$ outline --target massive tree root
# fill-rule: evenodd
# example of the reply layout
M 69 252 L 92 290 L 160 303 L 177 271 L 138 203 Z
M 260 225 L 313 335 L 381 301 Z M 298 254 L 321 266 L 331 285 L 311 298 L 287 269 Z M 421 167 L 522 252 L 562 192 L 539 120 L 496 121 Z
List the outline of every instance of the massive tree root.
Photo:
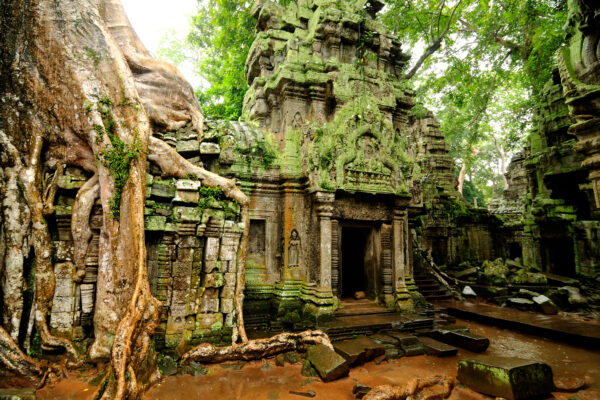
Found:
M 98 174 L 96 173 L 79 189 L 72 208 L 72 218 L 71 227 L 74 244 L 74 260 L 77 271 L 77 280 L 80 281 L 85 277 L 85 259 L 87 252 L 89 243 L 93 235 L 89 225 L 89 221 L 93 206 L 96 199 L 99 195 L 99 183 Z
M 227 347 L 217 347 L 208 343 L 204 343 L 197 346 L 183 355 L 180 361 L 181 365 L 194 361 L 206 363 L 214 363 L 237 360 L 254 360 L 272 356 L 283 352 L 294 351 L 305 351 L 308 346 L 316 344 L 322 344 L 334 349 L 327 335 L 323 332 L 319 330 L 313 331 L 308 330 L 300 333 L 282 333 L 269 338 L 252 340 Z
M 30 379 L 32 383 L 39 384 L 44 375 L 45 371 L 41 364 L 24 354 L 4 329 L 0 326 L 0 363 L 11 372 Z
M 1 284 L 4 294 L 2 308 L 3 324 L 12 339 L 18 341 L 19 331 L 23 309 L 23 301 L 22 292 L 25 284 L 23 266 L 26 257 L 26 253 L 30 222 L 30 216 L 29 209 L 22 203 L 19 188 L 19 167 L 15 165 L 4 168 L 2 212 L 3 216 L 1 229 L 0 270 Z M 4 136 L 3 147 L 6 139 Z
M 31 215 L 31 243 L 34 249 L 35 257 L 35 292 L 33 309 L 36 328 L 42 341 L 42 346 L 48 348 L 64 348 L 71 358 L 71 362 L 79 362 L 79 355 L 69 340 L 55 336 L 50 333 L 47 323 L 47 317 L 54 292 L 55 283 L 52 262 L 52 252 L 53 246 L 43 212 L 44 207 L 41 197 L 41 155 L 43 144 L 41 132 L 32 138 L 28 166 L 24 167 L 21 161 L 20 154 L 4 133 L 0 131 L 0 140 L 6 152 L 11 155 L 18 171 L 20 181 L 23 186 L 25 199 Z
M 47 318 L 54 293 L 55 282 L 52 261 L 52 253 L 53 245 L 43 212 L 44 208 L 41 196 L 41 153 L 44 142 L 41 133 L 33 137 L 32 141 L 28 167 L 22 170 L 20 175 L 24 188 L 24 193 L 31 213 L 32 225 L 32 232 L 31 239 L 35 254 L 35 280 L 36 284 L 34 302 L 36 327 L 41 338 L 43 345 L 48 348 L 64 348 L 74 362 L 79 362 L 79 355 L 69 340 L 51 335 L 47 323 Z
M 425 400 L 440 400 L 449 397 L 453 388 L 455 383 L 453 378 L 436 376 L 426 379 L 413 378 L 403 385 L 383 385 L 375 387 L 365 395 L 364 400 L 400 400 L 411 399 L 415 396 L 422 394 L 418 398 Z M 434 386 L 439 386 L 441 390 L 426 394 L 419 393 L 426 389 Z

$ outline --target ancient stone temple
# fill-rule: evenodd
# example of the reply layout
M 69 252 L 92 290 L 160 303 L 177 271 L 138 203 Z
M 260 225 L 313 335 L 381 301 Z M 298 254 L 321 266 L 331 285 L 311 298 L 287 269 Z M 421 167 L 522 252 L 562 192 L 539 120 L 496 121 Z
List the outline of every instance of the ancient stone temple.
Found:
M 250 87 L 245 98 L 243 118 L 254 123 L 208 121 L 204 145 L 214 142 L 215 153 L 202 159 L 220 174 L 235 177 L 251 198 L 251 229 L 245 303 L 247 323 L 275 327 L 280 323 L 299 325 L 329 315 L 340 300 L 361 291 L 368 297 L 391 308 L 410 310 L 416 291 L 412 276 L 412 242 L 416 218 L 434 198 L 456 198 L 454 166 L 438 124 L 430 113 L 414 104 L 413 94 L 400 77 L 408 59 L 396 37 L 373 18 L 383 4 L 376 2 L 298 1 L 285 8 L 273 2 L 261 2 L 254 9 L 258 32 L 247 59 L 245 70 Z
M 419 205 L 420 195 L 413 181 L 422 174 L 417 159 L 419 138 L 415 137 L 417 117 L 410 111 L 414 104 L 411 91 L 404 88 L 399 77 L 408 58 L 402 51 L 397 39 L 373 18 L 382 5 L 378 3 L 321 1 L 292 3 L 286 9 L 273 2 L 260 3 L 254 10 L 259 32 L 247 60 L 245 72 L 250 86 L 244 105 L 244 119 L 257 123 L 208 122 L 206 141 L 214 140 L 220 147 L 213 167 L 221 174 L 234 175 L 251 198 L 251 233 L 245 306 L 256 319 L 269 319 L 273 309 L 283 322 L 298 322 L 305 317 L 316 318 L 331 312 L 337 298 L 351 297 L 359 290 L 391 307 L 410 307 L 411 271 L 409 229 L 409 208 Z

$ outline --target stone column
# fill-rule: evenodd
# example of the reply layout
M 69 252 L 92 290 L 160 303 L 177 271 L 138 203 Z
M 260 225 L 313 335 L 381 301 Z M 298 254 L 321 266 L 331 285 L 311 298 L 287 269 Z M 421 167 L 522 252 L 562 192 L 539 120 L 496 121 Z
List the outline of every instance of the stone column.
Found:
M 311 101 L 311 111 L 312 115 L 313 123 L 320 124 L 325 124 L 327 120 L 326 104 L 325 89 L 322 85 L 314 85 L 309 88 L 309 93 Z
M 332 244 L 332 227 L 331 218 L 333 209 L 334 193 L 317 192 L 316 194 L 317 204 L 317 210 L 320 228 L 320 256 L 319 279 L 319 289 L 322 290 L 331 292 L 331 266 Z
M 394 209 L 392 228 L 393 234 L 392 242 L 393 246 L 393 284 L 396 307 L 402 310 L 412 310 L 413 304 L 408 290 L 406 284 L 406 271 L 408 267 L 408 262 L 407 252 L 409 248 L 408 243 L 408 215 L 406 209 Z

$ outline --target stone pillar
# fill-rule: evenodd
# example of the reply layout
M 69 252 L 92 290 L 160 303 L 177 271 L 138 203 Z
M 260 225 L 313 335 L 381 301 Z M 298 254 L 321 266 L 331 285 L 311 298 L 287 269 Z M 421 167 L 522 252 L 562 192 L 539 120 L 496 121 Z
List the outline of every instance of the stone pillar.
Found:
M 314 85 L 309 88 L 309 93 L 311 101 L 311 110 L 313 123 L 319 124 L 323 124 L 327 123 L 327 119 L 325 89 L 322 85 Z
M 406 271 L 408 267 L 408 262 L 407 252 L 409 248 L 408 243 L 408 215 L 406 209 L 395 209 L 393 218 L 392 229 L 393 239 L 392 237 L 393 251 L 393 285 L 395 298 L 396 308 L 407 311 L 412 310 L 413 306 L 410 294 L 406 285 Z
M 318 203 L 317 208 L 320 230 L 320 253 L 319 276 L 319 289 L 322 290 L 331 292 L 331 267 L 332 245 L 332 227 L 331 218 L 333 209 L 334 193 L 317 192 L 316 197 Z

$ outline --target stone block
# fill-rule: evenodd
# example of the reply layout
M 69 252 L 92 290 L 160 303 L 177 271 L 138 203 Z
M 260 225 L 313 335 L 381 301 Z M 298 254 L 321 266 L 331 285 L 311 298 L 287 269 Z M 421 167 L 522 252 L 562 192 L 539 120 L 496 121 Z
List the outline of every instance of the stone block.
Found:
M 231 299 L 234 297 L 235 293 L 235 287 L 233 286 L 226 286 L 221 289 L 221 292 L 220 297 L 226 299 Z
M 219 144 L 215 143 L 207 142 L 202 142 L 199 148 L 200 154 L 205 155 L 217 155 L 219 154 L 221 150 Z
M 199 194 L 196 190 L 196 192 L 177 190 L 175 196 L 173 200 L 175 202 L 183 203 L 198 204 L 199 198 Z
M 148 231 L 163 231 L 165 230 L 166 222 L 166 217 L 164 216 L 149 216 L 145 218 L 145 230 Z
M 173 290 L 172 294 L 171 307 L 172 307 L 177 304 L 181 304 L 186 305 L 188 301 L 187 300 L 187 291 L 185 290 Z
M 52 305 L 52 312 L 56 313 L 73 312 L 74 310 L 74 298 L 70 296 L 66 297 L 54 297 Z
M 386 345 L 391 345 L 398 346 L 399 344 L 399 340 L 391 336 L 384 334 L 375 334 L 370 336 L 370 340 L 371 339 L 380 344 Z
M 203 278 L 203 286 L 208 287 L 222 287 L 224 283 L 223 274 L 219 273 L 208 273 L 210 274 L 205 274 Z
M 203 265 L 203 271 L 206 273 L 212 273 L 218 271 L 218 266 L 217 261 L 205 261 Z
M 478 270 L 478 268 L 474 267 L 466 269 L 465 270 L 454 273 L 454 276 L 459 279 L 464 279 L 470 276 L 473 276 L 477 274 Z
M 237 247 L 234 246 L 222 245 L 219 257 L 220 260 L 226 261 L 230 261 L 235 259 L 236 255 Z
M 531 310 L 534 306 L 534 302 L 528 299 L 520 298 L 509 298 L 507 301 L 507 305 L 514 307 L 521 310 Z
M 197 139 L 193 140 L 182 140 L 177 142 L 176 147 L 176 151 L 181 154 L 184 155 L 188 155 L 192 154 L 197 153 L 200 151 L 200 144 L 198 140 Z
M 203 298 L 199 299 L 199 304 L 197 312 L 200 313 L 215 313 L 219 311 L 219 304 L 220 302 L 218 298 Z
M 516 358 L 487 356 L 478 356 L 473 358 L 460 360 L 458 364 L 458 379 L 465 385 L 476 391 L 489 395 L 514 400 L 526 399 L 548 394 L 554 390 L 553 376 L 552 369 L 546 364 L 541 362 Z
M 201 186 L 201 182 L 196 180 L 184 179 L 180 179 L 176 181 L 175 185 L 177 190 L 192 192 L 198 192 L 198 190 Z
M 221 302 L 221 306 L 220 311 L 224 313 L 232 313 L 234 310 L 234 304 L 233 299 L 222 299 Z
M 236 280 L 236 273 L 224 273 L 224 282 L 225 286 L 235 286 Z
M 73 241 L 55 241 L 55 247 L 56 251 L 55 252 L 56 259 L 60 261 L 72 261 L 73 257 Z
M 205 239 L 207 240 L 206 241 L 204 253 L 205 261 L 213 261 L 217 260 L 219 251 L 219 238 L 215 237 L 209 237 Z
M 71 279 L 56 279 L 55 284 L 55 292 L 54 298 L 61 297 L 72 297 L 74 294 L 74 287 L 73 283 Z
M 347 360 L 351 366 L 358 365 L 371 360 L 378 356 L 385 354 L 385 348 L 381 345 L 370 339 L 364 336 L 361 336 L 355 339 L 345 340 L 334 344 L 335 351 Z
M 172 265 L 172 275 L 175 277 L 185 277 L 190 275 L 191 271 L 191 263 L 189 262 L 175 261 Z
M 431 332 L 426 336 L 428 336 L 434 339 L 450 345 L 460 347 L 476 353 L 485 351 L 488 347 L 490 342 L 488 338 L 463 330 L 455 330 L 443 328 Z
M 428 337 L 422 337 L 418 339 L 423 345 L 427 354 L 437 356 L 439 357 L 456 355 L 459 350 L 455 347 L 451 346 Z
M 533 297 L 532 300 L 541 310 L 544 314 L 555 314 L 558 312 L 558 308 L 549 298 L 544 295 L 538 295 L 540 296 Z
M 58 263 L 54 264 L 54 272 L 56 280 L 67 280 L 71 281 L 73 277 L 75 270 L 74 264 L 71 262 L 65 262 L 63 263 Z
M 63 332 L 67 331 L 72 328 L 74 315 L 72 312 L 51 312 L 50 325 L 51 327 Z
M 395 338 L 399 341 L 399 345 L 403 352 L 405 356 L 412 356 L 421 355 L 425 353 L 425 349 L 423 345 L 416 336 L 401 332 L 390 332 L 388 335 Z
M 235 273 L 236 265 L 236 261 L 234 260 L 230 261 L 221 261 L 221 269 L 223 273 L 228 272 Z
M 214 299 L 219 298 L 219 288 L 211 287 L 206 287 L 208 288 L 203 288 L 203 291 L 201 297 Z
M 157 180 L 153 182 L 151 193 L 152 197 L 157 197 L 165 199 L 169 199 L 175 197 L 175 186 L 171 180 L 164 181 Z
M 202 210 L 197 207 L 193 207 L 177 206 L 173 208 L 173 214 L 178 221 L 185 222 L 191 222 L 200 223 L 202 216 Z
M 190 282 L 191 278 L 188 276 L 184 276 L 186 277 L 174 277 L 173 282 L 173 290 L 176 291 L 182 291 L 186 293 L 190 286 Z
M 568 303 L 572 306 L 582 306 L 587 304 L 587 299 L 581 295 L 579 288 L 571 286 L 566 286 L 559 288 L 559 292 L 567 294 Z
M 196 324 L 198 329 L 210 329 L 214 330 L 222 328 L 223 320 L 223 314 L 219 313 L 207 313 L 205 314 L 197 314 L 196 319 Z
M 95 285 L 91 284 L 81 284 L 80 288 L 81 294 L 81 309 L 83 313 L 92 313 L 94 308 L 94 303 Z
M 193 260 L 194 249 L 192 248 L 185 248 L 177 246 L 177 260 L 181 262 L 191 263 Z
M 332 381 L 348 375 L 349 371 L 349 365 L 347 360 L 325 345 L 317 344 L 318 345 L 313 345 L 308 348 L 306 357 L 307 359 L 315 369 L 323 381 L 326 382 Z
M 188 236 L 181 238 L 179 242 L 177 244 L 178 248 L 196 248 L 200 247 L 202 243 L 201 239 L 195 236 Z M 200 251 L 198 251 L 199 254 L 203 253 Z
M 222 240 L 223 247 L 224 246 L 228 246 L 237 247 L 239 244 L 240 239 L 240 235 L 234 235 L 228 234 L 230 235 L 225 235 Z
M 477 295 L 475 291 L 469 286 L 468 285 L 464 287 L 462 293 L 464 296 L 471 297 L 477 297 Z
M 227 327 L 232 327 L 234 323 L 235 314 L 234 313 L 230 313 L 228 314 L 224 314 L 224 326 Z

